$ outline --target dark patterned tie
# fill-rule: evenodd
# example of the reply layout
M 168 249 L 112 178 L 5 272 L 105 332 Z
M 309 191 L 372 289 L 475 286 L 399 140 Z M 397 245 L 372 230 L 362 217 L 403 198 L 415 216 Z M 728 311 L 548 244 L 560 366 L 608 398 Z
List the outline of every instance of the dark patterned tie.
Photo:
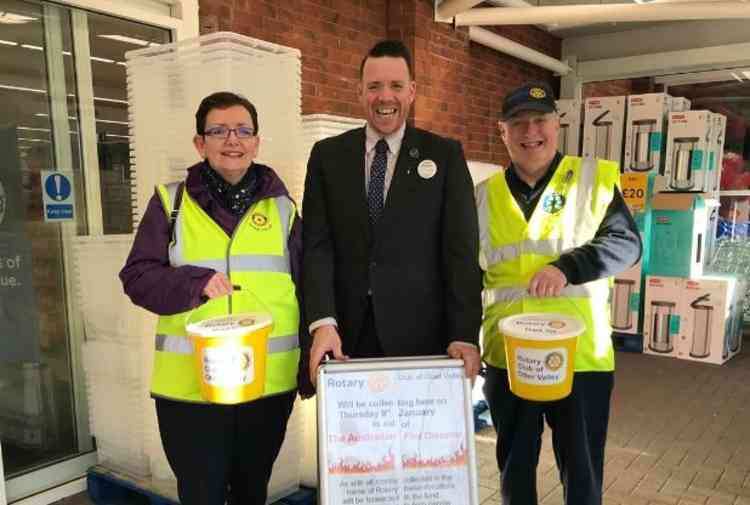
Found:
M 376 223 L 382 212 L 384 205 L 384 183 L 387 164 L 387 159 L 388 145 L 384 139 L 380 139 L 377 143 L 375 147 L 376 152 L 370 168 L 370 176 L 368 198 L 368 202 L 370 222 L 373 226 Z

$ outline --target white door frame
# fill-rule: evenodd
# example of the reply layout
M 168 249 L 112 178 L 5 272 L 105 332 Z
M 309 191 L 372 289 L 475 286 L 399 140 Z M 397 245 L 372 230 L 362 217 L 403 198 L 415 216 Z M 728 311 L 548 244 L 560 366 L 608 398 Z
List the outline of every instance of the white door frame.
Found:
M 126 2 L 119 0 L 56 0 L 63 6 L 87 10 L 170 30 L 173 42 L 199 35 L 198 0 L 130 0 Z M 50 496 L 50 501 L 62 498 L 80 491 L 81 478 L 87 468 L 96 463 L 96 453 L 90 452 L 5 481 L 0 458 L 0 505 L 5 505 L 6 500 L 15 501 L 39 491 L 40 484 L 45 482 L 56 487 L 57 493 L 41 493 Z M 76 401 L 77 423 L 83 423 L 78 430 L 79 436 L 88 436 L 88 426 L 87 409 L 81 402 L 85 395 L 80 357 L 83 338 L 83 331 L 79 312 L 68 310 L 72 320 L 70 325 L 71 365 L 74 371 L 73 384 Z M 99 193 L 99 198 L 88 199 L 92 208 L 87 209 L 88 216 L 99 215 L 98 219 L 92 220 L 93 228 L 90 233 L 101 234 L 101 199 Z M 64 238 L 71 238 L 75 231 L 64 225 L 62 231 L 66 277 L 72 276 L 71 260 L 65 250 L 70 251 L 70 242 Z M 74 295 L 71 277 L 66 284 L 66 296 L 69 306 Z M 84 16 L 78 15 L 75 20 L 80 27 Z M 62 158 L 66 158 L 65 153 L 56 153 Z M 75 486 L 65 484 L 75 480 Z M 99 184 L 95 184 L 86 189 L 91 190 Z M 84 171 L 90 171 L 92 167 L 84 167 Z M 86 159 L 86 153 L 82 153 L 84 163 Z M 67 117 L 66 113 L 60 117 Z

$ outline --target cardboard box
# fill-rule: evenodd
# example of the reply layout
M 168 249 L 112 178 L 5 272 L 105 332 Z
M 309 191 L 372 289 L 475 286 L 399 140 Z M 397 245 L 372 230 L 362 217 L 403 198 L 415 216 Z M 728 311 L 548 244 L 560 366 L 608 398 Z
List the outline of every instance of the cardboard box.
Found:
M 560 131 L 558 139 L 558 151 L 566 155 L 575 156 L 580 156 L 581 124 L 582 109 L 580 100 L 572 99 L 561 99 L 556 101 L 560 122 Z
M 584 157 L 592 157 L 614 161 L 622 167 L 622 150 L 625 114 L 625 96 L 616 96 L 614 97 L 607 97 L 589 98 L 585 100 L 584 115 L 584 136 L 582 150 Z
M 649 93 L 651 94 L 629 95 L 627 105 L 627 120 L 625 128 L 624 161 L 624 172 L 653 172 L 663 173 L 664 153 L 667 134 L 667 121 L 670 110 L 670 96 L 665 93 Z
M 713 275 L 696 279 L 684 279 L 682 293 L 682 325 L 680 329 L 680 343 L 678 353 L 679 358 L 718 364 L 722 364 L 740 352 L 742 341 L 742 300 L 745 286 L 737 277 Z
M 708 225 L 708 214 L 704 199 L 701 195 L 686 193 L 659 193 L 652 199 L 651 239 L 649 261 L 649 274 L 661 276 L 694 278 L 702 276 L 706 252 L 706 233 Z
M 640 261 L 629 270 L 615 276 L 610 298 L 611 308 L 611 321 L 613 329 L 619 333 L 626 334 L 641 334 L 643 327 L 643 304 L 644 280 L 649 271 L 652 214 L 651 201 L 654 194 L 655 182 L 657 177 L 655 172 L 643 173 L 632 172 L 621 175 L 621 191 L 626 204 L 634 219 L 639 230 L 643 248 Z M 628 307 L 629 313 L 624 313 L 625 307 Z
M 709 171 L 710 153 L 714 148 L 710 141 L 712 128 L 712 113 L 704 110 L 700 111 L 670 112 L 664 174 L 667 180 L 666 191 L 687 192 L 709 192 L 712 184 L 711 175 Z
M 648 275 L 645 282 L 643 335 L 643 353 L 674 357 L 678 357 L 681 321 L 681 302 L 682 279 L 673 277 L 654 276 Z
M 691 109 L 691 101 L 684 97 L 671 97 L 670 104 L 670 108 L 672 112 L 682 112 L 687 111 Z

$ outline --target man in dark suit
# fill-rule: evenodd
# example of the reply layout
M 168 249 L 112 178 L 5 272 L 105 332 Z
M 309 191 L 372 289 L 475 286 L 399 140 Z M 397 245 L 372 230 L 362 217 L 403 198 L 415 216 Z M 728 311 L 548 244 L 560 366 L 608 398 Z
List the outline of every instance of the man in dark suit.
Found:
M 412 78 L 410 53 L 400 41 L 384 41 L 376 44 L 362 60 L 358 92 L 367 117 L 367 126 L 319 142 L 313 147 L 308 164 L 303 207 L 304 279 L 305 313 L 313 340 L 307 346 L 310 377 L 314 385 L 317 366 L 327 352 L 337 359 L 445 354 L 464 360 L 467 375 L 473 379 L 479 368 L 478 335 L 481 318 L 481 272 L 478 265 L 478 226 L 471 178 L 459 143 L 407 125 L 405 121 L 415 96 L 416 84 Z

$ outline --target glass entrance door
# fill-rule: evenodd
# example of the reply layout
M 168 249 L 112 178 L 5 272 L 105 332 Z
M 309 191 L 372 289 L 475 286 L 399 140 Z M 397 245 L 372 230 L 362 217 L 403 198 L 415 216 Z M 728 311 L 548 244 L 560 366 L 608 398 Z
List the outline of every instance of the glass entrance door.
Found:
M 0 0 L 0 441 L 9 502 L 82 475 L 85 468 L 95 462 L 94 443 L 90 432 L 80 354 L 84 333 L 77 298 L 86 293 L 76 293 L 72 243 L 76 236 L 132 232 L 132 218 L 124 52 L 153 43 L 169 42 L 169 31 L 50 3 L 31 0 Z M 45 218 L 43 175 L 50 171 L 63 171 L 72 180 L 73 218 L 54 223 Z
M 63 227 L 74 227 L 73 233 L 86 233 L 85 202 L 78 197 L 73 221 L 64 225 L 44 222 L 42 203 L 42 170 L 64 170 L 73 174 L 77 194 L 83 181 L 80 169 L 77 128 L 69 118 L 74 115 L 76 100 L 69 13 L 65 10 L 34 3 L 0 0 L 0 12 L 0 176 L 0 312 L 0 420 L 6 478 L 19 475 L 41 465 L 91 449 L 91 440 L 81 440 L 76 425 L 68 314 L 68 295 L 64 270 Z

